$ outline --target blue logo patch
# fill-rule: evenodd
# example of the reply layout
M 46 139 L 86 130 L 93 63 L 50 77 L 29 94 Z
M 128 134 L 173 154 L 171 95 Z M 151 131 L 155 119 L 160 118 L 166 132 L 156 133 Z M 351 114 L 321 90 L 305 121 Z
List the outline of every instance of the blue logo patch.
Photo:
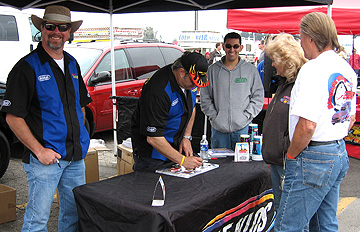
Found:
M 2 104 L 2 106 L 10 106 L 11 104 L 12 103 L 8 100 L 4 100 Z
M 177 97 L 172 103 L 171 106 L 176 106 L 174 105 L 178 104 L 179 100 Z
M 152 127 L 148 126 L 146 129 L 147 131 L 153 133 L 157 131 L 156 127 Z
M 46 81 L 51 79 L 51 76 L 47 74 L 46 75 L 42 75 L 38 76 L 38 80 L 41 82 Z

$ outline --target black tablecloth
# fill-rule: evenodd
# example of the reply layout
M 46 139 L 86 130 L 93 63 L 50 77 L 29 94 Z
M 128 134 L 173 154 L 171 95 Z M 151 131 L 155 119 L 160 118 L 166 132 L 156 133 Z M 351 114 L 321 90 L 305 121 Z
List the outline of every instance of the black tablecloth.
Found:
M 161 175 L 165 183 L 166 194 L 165 205 L 161 207 L 151 207 L 152 199 L 155 186 L 159 178 L 159 174 L 148 172 L 137 172 L 81 186 L 74 189 L 74 193 L 78 210 L 80 231 L 122 231 L 127 232 L 142 231 L 146 232 L 173 231 L 181 232 L 202 231 L 218 231 L 224 227 L 233 229 L 225 231 L 233 231 L 236 227 L 242 231 L 259 228 L 251 231 L 266 231 L 273 220 L 273 211 L 272 207 L 273 199 L 271 188 L 271 181 L 269 168 L 262 162 L 235 163 L 228 159 L 211 160 L 220 164 L 219 168 L 187 179 L 165 175 Z

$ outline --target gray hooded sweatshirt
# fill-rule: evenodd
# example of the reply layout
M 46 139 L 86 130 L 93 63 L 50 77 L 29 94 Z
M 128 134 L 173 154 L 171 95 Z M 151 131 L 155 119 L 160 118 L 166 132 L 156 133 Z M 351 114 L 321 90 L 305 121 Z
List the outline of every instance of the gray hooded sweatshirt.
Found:
M 222 59 L 209 67 L 207 74 L 210 82 L 209 86 L 200 89 L 201 109 L 205 115 L 207 115 L 213 128 L 223 133 L 230 133 L 242 129 L 250 123 L 254 117 L 256 117 L 263 107 L 264 95 L 264 89 L 258 72 L 255 66 L 243 60 L 239 59 L 239 61 L 235 68 L 231 71 L 226 68 L 224 64 L 225 56 Z

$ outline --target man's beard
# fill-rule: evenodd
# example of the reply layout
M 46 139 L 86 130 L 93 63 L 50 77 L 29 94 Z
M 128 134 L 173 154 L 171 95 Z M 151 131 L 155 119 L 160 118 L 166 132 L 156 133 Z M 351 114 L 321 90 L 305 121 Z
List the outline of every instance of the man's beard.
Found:
M 49 47 L 55 50 L 57 50 L 61 48 L 63 47 L 61 46 L 63 46 L 65 42 L 63 41 L 61 41 L 61 43 L 57 45 L 52 44 L 49 40 L 48 43 L 47 43 Z
M 61 41 L 57 46 L 57 43 L 53 43 L 49 42 L 52 40 L 50 38 L 55 34 L 51 34 L 50 36 L 49 34 L 49 39 L 47 43 L 48 46 L 52 49 L 57 50 L 63 47 L 64 43 L 65 43 L 64 38 L 65 37 L 61 37 Z

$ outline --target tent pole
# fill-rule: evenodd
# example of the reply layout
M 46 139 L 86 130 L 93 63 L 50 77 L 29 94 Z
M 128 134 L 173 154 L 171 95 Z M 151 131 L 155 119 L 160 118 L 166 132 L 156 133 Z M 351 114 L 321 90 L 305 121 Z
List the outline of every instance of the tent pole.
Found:
M 327 15 L 331 16 L 329 17 L 332 18 L 332 5 L 330 4 L 328 4 L 327 11 Z
M 204 135 L 207 135 L 207 115 L 204 114 Z
M 111 51 L 110 50 L 111 57 L 111 71 L 112 91 L 112 96 L 116 96 L 115 79 L 115 66 L 114 47 L 114 43 L 113 26 L 113 22 L 112 18 L 113 12 L 113 7 L 112 0 L 109 0 L 109 4 L 110 22 L 110 31 Z M 116 99 L 114 98 L 112 99 L 113 103 L 113 127 L 114 143 L 113 152 L 114 156 L 117 156 L 117 114 Z

